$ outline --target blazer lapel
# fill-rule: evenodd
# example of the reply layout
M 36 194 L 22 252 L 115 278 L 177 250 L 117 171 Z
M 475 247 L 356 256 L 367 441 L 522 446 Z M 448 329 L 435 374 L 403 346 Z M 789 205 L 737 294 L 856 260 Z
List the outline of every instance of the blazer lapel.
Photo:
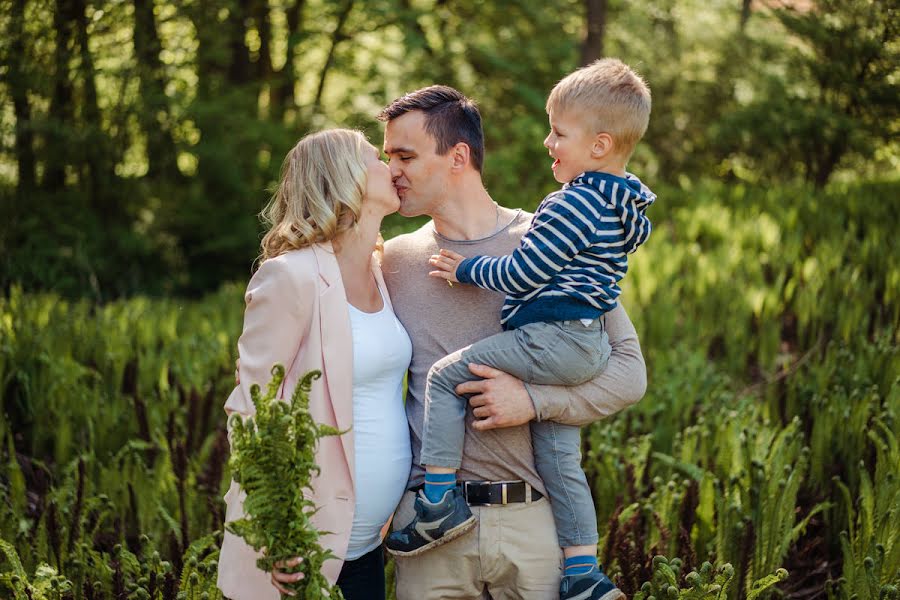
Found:
M 339 267 L 330 241 L 312 245 L 318 263 L 320 276 L 323 284 L 319 300 L 319 311 L 322 340 L 323 367 L 337 426 L 342 431 L 351 429 L 340 437 L 352 480 L 355 472 L 354 437 L 351 427 L 353 423 L 352 385 L 353 375 L 353 347 L 348 305 Z

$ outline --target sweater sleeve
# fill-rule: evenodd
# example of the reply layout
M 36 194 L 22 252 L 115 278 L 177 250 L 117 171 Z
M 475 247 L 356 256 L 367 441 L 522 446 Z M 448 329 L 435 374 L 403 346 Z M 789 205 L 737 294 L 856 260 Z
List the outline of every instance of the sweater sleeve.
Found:
M 621 303 L 603 316 L 612 350 L 607 367 L 592 380 L 576 386 L 565 386 L 525 384 L 533 401 L 538 421 L 552 421 L 567 425 L 583 426 L 605 418 L 639 401 L 646 391 L 647 381 L 646 368 L 636 331 Z
M 469 258 L 461 262 L 456 271 L 456 277 L 460 282 L 472 284 L 481 288 L 509 294 L 522 293 L 542 287 L 557 273 L 569 264 L 575 255 L 591 245 L 595 227 L 591 219 L 591 210 L 582 197 L 559 191 L 545 198 L 535 215 L 530 228 L 522 238 L 519 247 L 510 255 L 499 257 L 480 256 Z

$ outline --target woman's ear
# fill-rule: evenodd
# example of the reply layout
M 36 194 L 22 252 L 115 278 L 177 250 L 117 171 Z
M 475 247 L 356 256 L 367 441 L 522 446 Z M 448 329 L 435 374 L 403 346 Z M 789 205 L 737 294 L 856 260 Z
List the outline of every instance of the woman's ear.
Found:
M 458 142 L 450 151 L 452 158 L 452 170 L 457 171 L 462 171 L 470 163 L 471 157 L 470 155 L 471 151 L 470 147 L 464 142 Z
M 615 149 L 615 144 L 613 139 L 609 133 L 601 132 L 596 135 L 592 148 L 592 158 L 604 158 L 612 154 Z

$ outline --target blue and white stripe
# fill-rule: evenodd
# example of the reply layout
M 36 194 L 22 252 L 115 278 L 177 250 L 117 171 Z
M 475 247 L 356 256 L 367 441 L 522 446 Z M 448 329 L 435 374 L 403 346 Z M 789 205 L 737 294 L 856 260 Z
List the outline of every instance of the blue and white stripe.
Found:
M 634 252 L 650 236 L 651 224 L 645 212 L 657 197 L 633 175 L 627 174 L 625 178 L 598 172 L 586 172 L 547 197 L 541 202 L 520 245 L 511 255 L 499 257 L 479 256 L 466 259 L 458 267 L 456 275 L 460 281 L 507 294 L 500 321 L 507 330 L 530 322 L 596 317 L 615 307 L 620 291 L 618 284 L 627 271 L 627 254 Z

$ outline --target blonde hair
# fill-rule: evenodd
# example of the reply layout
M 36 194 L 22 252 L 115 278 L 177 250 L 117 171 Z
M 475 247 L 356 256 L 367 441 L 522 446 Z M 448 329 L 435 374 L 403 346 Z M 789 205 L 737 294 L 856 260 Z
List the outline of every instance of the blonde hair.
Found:
M 358 221 L 367 181 L 366 155 L 372 147 L 360 131 L 344 129 L 333 129 L 306 135 L 288 152 L 282 165 L 279 183 L 270 201 L 259 215 L 269 228 L 262 240 L 259 262 L 278 256 L 288 251 L 307 247 L 314 243 L 328 241 L 355 226 Z
M 618 59 L 608 58 L 598 60 L 573 72 L 561 80 L 552 90 L 546 104 L 547 112 L 565 112 L 576 110 L 586 119 L 585 125 L 592 127 L 595 132 L 605 132 L 610 134 L 620 154 L 627 160 L 646 131 L 651 110 L 651 96 L 649 87 L 639 75 Z

